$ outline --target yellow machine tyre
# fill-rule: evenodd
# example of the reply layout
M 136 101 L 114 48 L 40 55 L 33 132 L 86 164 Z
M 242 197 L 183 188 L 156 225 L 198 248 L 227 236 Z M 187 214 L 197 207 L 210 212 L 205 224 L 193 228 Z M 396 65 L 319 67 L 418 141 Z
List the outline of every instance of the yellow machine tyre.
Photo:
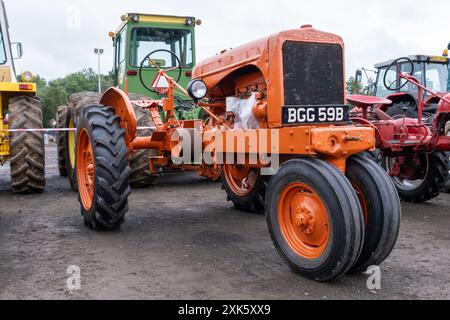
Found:
M 379 265 L 390 255 L 396 243 L 400 231 L 401 209 L 400 200 L 392 179 L 387 174 L 377 163 L 369 159 L 363 155 L 358 155 L 352 157 L 348 160 L 346 174 L 357 194 L 362 208 L 364 220 L 365 236 L 363 248 L 360 256 L 358 260 L 352 268 L 351 272 L 355 273 L 360 272 L 365 272 L 370 266 Z
M 362 210 L 357 195 L 349 181 L 336 167 L 325 161 L 311 158 L 292 160 L 284 163 L 278 173 L 271 178 L 268 189 L 266 203 L 266 214 L 269 231 L 276 249 L 293 271 L 310 279 L 321 282 L 334 280 L 344 275 L 353 267 L 360 255 L 364 239 L 364 224 Z
M 114 112 L 114 108 L 100 105 L 94 105 L 83 108 L 78 125 L 77 135 L 76 160 L 77 176 L 81 206 L 81 212 L 87 226 L 97 231 L 107 231 L 119 229 L 125 220 L 125 215 L 128 210 L 128 197 L 131 192 L 129 181 L 131 170 L 129 166 L 128 149 L 125 140 L 125 130 L 120 127 L 120 119 Z
M 45 186 L 45 157 L 44 132 L 12 132 L 10 136 L 11 137 L 10 150 L 11 184 L 12 193 L 43 193 Z M 43 129 L 43 120 L 42 107 L 39 98 L 32 96 L 18 96 L 10 99 L 8 109 L 8 118 L 10 129 Z
M 67 168 L 66 149 L 66 136 L 65 132 L 58 132 L 57 137 L 57 141 L 58 163 L 58 169 L 61 176 L 66 177 L 68 176 Z M 58 128 L 65 128 L 67 115 L 67 110 L 68 110 L 67 106 L 61 106 L 57 108 L 57 115 L 56 119 Z
M 99 93 L 86 91 L 84 92 L 79 92 L 71 95 L 68 100 L 67 113 L 64 125 L 65 128 L 76 128 L 82 110 L 87 106 L 99 103 L 101 96 Z M 68 176 L 71 189 L 76 192 L 78 190 L 75 165 L 75 153 L 76 133 L 69 131 L 64 133 L 65 140 L 64 151 Z
M 77 135 L 75 131 L 66 131 L 65 134 L 65 139 L 66 143 L 65 152 L 66 166 L 70 184 L 72 191 L 78 191 L 77 179 L 76 174 L 76 137 Z M 69 106 L 67 113 L 65 127 L 69 129 L 75 129 L 77 126 L 77 122 L 75 118 L 75 112 L 76 114 L 75 108 Z

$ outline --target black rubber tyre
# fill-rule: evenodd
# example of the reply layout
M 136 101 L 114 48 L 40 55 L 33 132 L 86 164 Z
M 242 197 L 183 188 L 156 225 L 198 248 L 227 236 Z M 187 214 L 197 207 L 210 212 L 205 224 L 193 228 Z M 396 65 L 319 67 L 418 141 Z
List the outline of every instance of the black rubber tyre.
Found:
M 57 142 L 58 164 L 59 174 L 64 177 L 68 177 L 67 167 L 66 150 L 66 136 L 65 132 L 58 132 L 57 137 Z M 61 106 L 57 108 L 57 114 L 56 118 L 57 124 L 57 128 L 66 128 L 67 106 Z
M 445 186 L 445 191 L 446 193 L 450 193 L 450 179 L 448 179 Z M 446 125 L 445 130 L 446 135 L 449 136 L 450 136 L 450 123 L 449 121 Z M 446 154 L 449 158 L 450 160 L 450 152 L 446 152 Z M 450 161 L 449 163 L 449 174 L 450 172 Z
M 394 118 L 401 117 L 405 116 L 409 118 L 418 118 L 418 113 L 417 106 L 414 102 L 404 101 L 406 102 L 401 102 L 394 104 L 390 107 L 388 109 L 386 113 L 390 116 Z M 404 108 L 406 110 L 406 114 L 404 110 Z
M 81 211 L 87 225 L 94 230 L 101 231 L 105 230 L 109 231 L 118 229 L 125 222 L 125 215 L 128 210 L 128 197 L 131 191 L 129 183 L 129 178 L 131 171 L 128 162 L 128 149 L 125 142 L 125 130 L 120 127 L 120 118 L 114 114 L 114 108 L 100 105 L 88 106 L 82 110 L 78 125 L 77 144 L 77 149 L 80 147 L 80 136 L 83 131 L 87 132 L 92 149 L 94 158 L 94 194 L 91 208 L 85 208 L 80 195 Z M 78 157 L 79 153 L 77 150 L 77 167 L 79 167 L 82 160 Z M 78 168 L 77 173 L 78 181 L 82 181 L 80 171 Z
M 45 188 L 45 157 L 44 132 L 11 132 L 10 153 L 11 181 L 11 188 L 13 193 L 42 193 Z M 10 99 L 8 109 L 8 115 L 10 129 L 43 129 L 43 124 L 42 107 L 39 98 L 31 96 L 18 96 Z
M 264 214 L 265 210 L 265 202 L 266 194 L 269 178 L 260 174 L 259 170 L 256 170 L 254 174 L 257 174 L 257 178 L 255 184 L 252 189 L 251 192 L 243 196 L 238 194 L 232 189 L 231 184 L 228 180 L 227 171 L 227 166 L 223 167 L 221 179 L 222 183 L 222 189 L 226 191 L 227 195 L 227 201 L 231 201 L 236 209 L 243 212 L 253 213 L 260 214 Z
M 78 186 L 76 172 L 75 158 L 75 154 L 76 146 L 75 148 L 76 138 L 76 133 L 68 131 L 65 134 L 65 140 L 66 142 L 65 147 L 65 151 L 66 165 L 70 186 L 73 191 L 78 191 Z M 65 126 L 67 128 L 76 128 L 78 122 L 75 116 L 76 112 L 75 108 L 72 106 L 68 107 Z M 72 146 L 71 141 L 73 141 L 73 145 Z M 73 148 L 73 150 L 70 149 Z
M 277 250 L 293 271 L 307 278 L 321 282 L 334 280 L 346 274 L 355 264 L 360 254 L 363 245 L 364 233 L 364 222 L 361 208 L 358 198 L 349 181 L 336 167 L 324 161 L 317 159 L 299 159 L 289 161 L 283 164 L 279 172 L 270 181 L 267 194 L 266 205 L 266 215 L 270 234 Z M 308 258 L 295 251 L 283 233 L 281 223 L 283 212 L 279 211 L 283 195 L 290 186 L 295 183 L 299 183 L 309 186 L 320 198 L 327 213 L 329 224 L 325 226 L 329 229 L 329 239 L 326 245 L 326 249 L 317 258 Z
M 79 92 L 71 95 L 68 100 L 68 107 L 73 109 L 75 113 L 75 118 L 77 119 L 80 117 L 82 109 L 87 106 L 93 105 L 94 104 L 98 104 L 101 98 L 100 94 L 96 92 L 91 92 L 85 91 L 87 92 Z
M 99 93 L 86 91 L 84 92 L 79 92 L 71 95 L 68 100 L 67 112 L 66 121 L 64 125 L 67 129 L 71 121 L 73 126 L 77 128 L 78 120 L 82 111 L 86 106 L 94 105 L 99 103 L 101 96 Z M 67 176 L 68 176 L 71 189 L 76 192 L 78 191 L 76 172 L 75 168 L 72 166 L 70 158 L 70 151 L 68 142 L 70 133 L 65 131 L 64 136 L 65 142 L 64 146 L 64 150 L 66 160 Z
M 449 158 L 444 152 L 433 152 L 435 153 L 426 154 L 428 165 L 427 172 L 421 184 L 414 187 L 406 187 L 394 177 L 393 180 L 400 198 L 406 201 L 414 203 L 421 203 L 426 202 L 435 198 L 444 190 L 446 184 L 449 179 L 449 167 L 450 163 Z M 386 157 L 381 157 L 381 164 L 385 170 L 389 172 L 387 163 L 389 159 Z
M 136 150 L 130 156 L 130 164 L 131 170 L 130 183 L 133 188 L 144 188 L 153 184 L 157 176 L 150 172 L 149 159 L 152 157 L 158 156 L 158 150 Z M 138 125 L 138 127 L 154 127 L 155 125 L 150 112 L 135 104 L 133 104 L 134 109 Z M 154 130 L 150 129 L 139 130 L 137 134 L 138 137 L 148 137 L 152 135 Z
M 365 236 L 363 248 L 360 257 L 351 270 L 353 272 L 366 272 L 368 267 L 381 264 L 391 253 L 396 243 L 400 229 L 401 211 L 400 200 L 392 181 L 386 173 L 377 163 L 362 156 L 354 156 L 347 161 L 347 176 L 357 193 L 365 216 Z

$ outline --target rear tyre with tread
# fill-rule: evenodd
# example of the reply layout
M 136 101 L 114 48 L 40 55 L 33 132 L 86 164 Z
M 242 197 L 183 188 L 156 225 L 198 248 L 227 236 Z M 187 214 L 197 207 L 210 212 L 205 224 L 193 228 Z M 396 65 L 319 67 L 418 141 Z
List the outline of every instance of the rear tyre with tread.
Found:
M 58 163 L 58 167 L 60 175 L 64 177 L 68 177 L 67 167 L 66 148 L 66 132 L 58 132 L 57 137 L 57 141 Z M 56 119 L 57 123 L 57 127 L 60 129 L 66 128 L 66 122 L 68 106 L 61 106 L 57 108 L 57 115 Z
M 449 169 L 450 163 L 449 158 L 445 152 L 436 152 L 428 154 L 424 154 L 426 161 L 425 176 L 419 184 L 415 185 L 410 184 L 406 185 L 404 181 L 401 181 L 393 176 L 393 180 L 399 195 L 403 200 L 414 203 L 421 203 L 426 202 L 435 198 L 443 191 L 445 190 L 445 186 L 449 179 Z M 390 158 L 386 157 L 381 157 L 381 164 L 386 171 L 389 172 L 388 163 Z
M 411 118 L 417 118 L 418 116 L 417 106 L 415 103 L 408 101 L 403 101 L 405 102 L 400 102 L 395 104 L 388 108 L 387 112 L 385 113 L 394 118 L 403 117 L 406 115 L 406 117 Z
M 150 158 L 153 157 L 158 156 L 157 150 L 135 150 L 130 156 L 130 164 L 131 170 L 130 183 L 132 188 L 144 188 L 152 185 L 157 177 L 150 171 L 149 162 Z M 154 127 L 155 125 L 150 112 L 135 104 L 133 104 L 134 109 L 138 126 L 139 127 Z M 139 130 L 136 136 L 141 137 L 148 137 L 152 135 L 154 130 L 151 129 Z
M 76 146 L 76 132 L 71 131 L 67 131 L 65 134 L 65 139 L 66 143 L 65 146 L 65 150 L 66 166 L 70 185 L 72 190 L 76 192 L 78 189 L 75 160 Z M 69 107 L 67 111 L 65 127 L 71 129 L 77 128 L 77 120 L 75 117 L 76 111 L 74 107 Z
M 42 193 L 45 188 L 45 157 L 44 132 L 12 132 L 10 136 L 10 156 L 11 178 L 11 188 L 13 193 Z M 39 98 L 32 96 L 18 96 L 10 99 L 8 109 L 9 129 L 43 129 L 43 124 L 42 107 Z
M 364 236 L 364 228 L 361 208 L 356 194 L 347 178 L 334 166 L 324 161 L 317 159 L 300 159 L 289 161 L 283 164 L 277 175 L 273 176 L 269 184 L 266 202 L 266 213 L 269 230 L 276 249 L 293 271 L 307 278 L 321 282 L 330 281 L 346 274 L 356 262 L 361 252 Z
M 365 236 L 363 248 L 360 257 L 351 270 L 353 272 L 365 272 L 369 266 L 380 265 L 391 253 L 396 243 L 399 234 L 401 215 L 401 209 L 400 200 L 392 181 L 386 173 L 376 162 L 372 161 L 361 155 L 350 157 L 347 163 L 347 176 L 354 188 L 358 196 L 363 212 L 365 223 Z
M 224 165 L 222 172 L 222 189 L 226 191 L 227 195 L 227 200 L 232 202 L 237 210 L 244 212 L 252 213 L 263 214 L 265 210 L 265 201 L 267 188 L 269 177 L 262 176 L 260 170 L 238 165 Z
M 79 120 L 77 138 L 77 155 L 76 159 L 77 175 L 82 214 L 87 225 L 91 228 L 98 231 L 104 230 L 108 231 L 118 229 L 125 222 L 125 215 L 128 210 L 128 197 L 131 191 L 129 183 L 129 177 L 131 172 L 128 162 L 128 150 L 125 140 L 125 130 L 120 127 L 120 118 L 114 114 L 114 108 L 100 105 L 95 105 L 84 108 Z

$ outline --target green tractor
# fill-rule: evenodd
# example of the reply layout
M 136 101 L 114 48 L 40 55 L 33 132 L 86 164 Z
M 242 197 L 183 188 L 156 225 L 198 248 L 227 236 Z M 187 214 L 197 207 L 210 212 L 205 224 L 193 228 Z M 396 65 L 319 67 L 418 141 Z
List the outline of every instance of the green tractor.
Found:
M 160 99 L 161 93 L 165 86 L 164 79 L 158 79 L 158 69 L 166 70 L 176 81 L 186 88 L 191 79 L 192 71 L 196 63 L 195 38 L 195 28 L 202 22 L 192 17 L 185 17 L 129 13 L 121 17 L 122 22 L 116 32 L 110 32 L 114 49 L 114 65 L 113 69 L 114 85 L 127 93 L 134 100 L 153 100 Z M 75 159 L 75 129 L 83 108 L 90 105 L 99 103 L 101 95 L 95 92 L 80 92 L 70 96 L 67 105 L 58 108 L 57 119 L 59 128 L 69 128 L 71 131 L 61 132 L 58 136 L 58 161 L 60 175 L 68 177 L 73 190 L 77 190 Z M 132 172 L 130 179 L 131 186 L 137 188 L 148 186 L 152 184 L 156 176 L 149 171 L 148 159 L 154 156 L 150 150 L 141 150 L 132 154 L 130 161 Z M 197 119 L 203 117 L 201 109 L 193 108 L 193 101 L 186 101 L 183 95 L 176 96 L 177 117 L 181 119 Z M 146 128 L 139 131 L 139 136 L 148 136 L 152 134 L 152 118 L 149 112 L 138 105 L 134 105 L 139 127 Z M 147 81 L 154 78 L 152 82 Z

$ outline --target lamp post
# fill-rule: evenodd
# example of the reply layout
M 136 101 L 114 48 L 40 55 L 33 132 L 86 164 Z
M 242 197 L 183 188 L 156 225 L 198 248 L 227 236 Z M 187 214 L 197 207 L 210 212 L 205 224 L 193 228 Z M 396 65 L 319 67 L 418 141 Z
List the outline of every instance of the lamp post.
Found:
M 104 49 L 96 48 L 95 47 L 94 52 L 98 57 L 98 90 L 100 95 L 102 93 L 101 82 L 101 62 L 100 58 L 103 53 L 104 53 Z

